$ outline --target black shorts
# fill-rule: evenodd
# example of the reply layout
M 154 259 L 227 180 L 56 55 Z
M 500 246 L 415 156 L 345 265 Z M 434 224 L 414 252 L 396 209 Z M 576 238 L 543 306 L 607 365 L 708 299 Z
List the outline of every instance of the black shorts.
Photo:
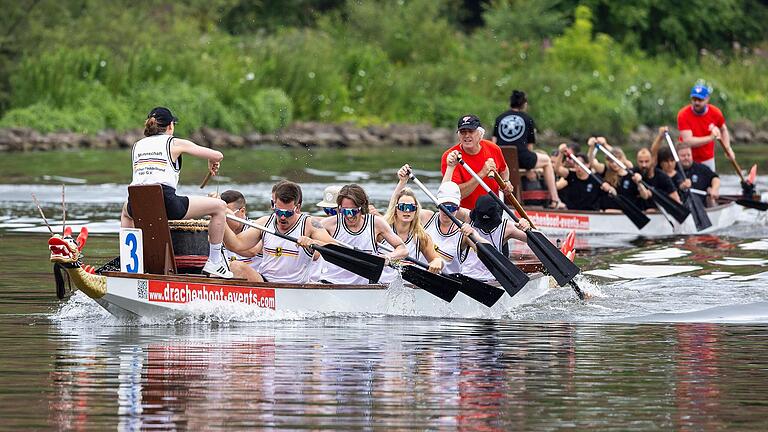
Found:
M 180 196 L 176 195 L 175 189 L 169 186 L 163 184 L 162 187 L 167 219 L 170 220 L 179 220 L 183 219 L 187 212 L 189 207 L 189 198 L 185 196 Z M 127 209 L 128 215 L 132 217 L 132 212 L 130 200 L 128 200 Z
M 533 169 L 536 165 L 538 157 L 536 153 L 529 150 L 524 151 L 518 151 L 518 160 L 519 168 L 527 170 Z

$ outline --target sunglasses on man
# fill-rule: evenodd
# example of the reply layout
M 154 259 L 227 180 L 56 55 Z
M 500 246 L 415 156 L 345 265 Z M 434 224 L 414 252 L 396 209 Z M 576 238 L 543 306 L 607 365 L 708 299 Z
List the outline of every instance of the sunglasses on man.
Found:
M 358 208 L 339 208 L 339 210 L 343 216 L 348 217 L 353 217 L 357 215 L 361 212 L 361 207 L 356 207 Z
M 277 217 L 280 218 L 288 218 L 292 217 L 295 213 L 295 211 L 293 210 L 287 210 L 276 208 L 274 208 L 274 212 Z

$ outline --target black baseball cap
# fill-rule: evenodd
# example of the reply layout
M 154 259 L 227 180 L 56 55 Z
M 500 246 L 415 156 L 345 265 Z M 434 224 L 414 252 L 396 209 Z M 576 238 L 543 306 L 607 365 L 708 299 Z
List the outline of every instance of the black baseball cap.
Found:
M 154 107 L 150 112 L 147 117 L 147 119 L 154 117 L 157 121 L 159 127 L 166 127 L 172 123 L 178 123 L 178 118 L 174 116 L 168 108 L 164 107 Z
M 483 195 L 477 199 L 474 209 L 470 213 L 470 218 L 472 221 L 474 226 L 487 232 L 491 231 L 501 224 L 502 220 L 502 210 L 498 203 L 488 195 Z
M 482 126 L 480 120 L 477 116 L 470 114 L 460 117 L 458 121 L 457 130 L 467 129 L 468 130 L 475 130 Z

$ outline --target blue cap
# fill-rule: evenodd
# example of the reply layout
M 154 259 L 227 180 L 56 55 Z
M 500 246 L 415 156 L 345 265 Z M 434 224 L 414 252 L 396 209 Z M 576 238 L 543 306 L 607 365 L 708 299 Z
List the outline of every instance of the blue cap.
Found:
M 691 98 L 705 99 L 709 96 L 710 92 L 708 87 L 703 85 L 696 85 L 692 87 L 690 95 Z

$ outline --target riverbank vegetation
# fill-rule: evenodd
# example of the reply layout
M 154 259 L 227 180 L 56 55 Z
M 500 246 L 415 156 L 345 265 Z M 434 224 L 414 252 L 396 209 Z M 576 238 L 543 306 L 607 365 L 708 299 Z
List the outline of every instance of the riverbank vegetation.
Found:
M 768 27 L 768 6 L 756 0 L 693 0 L 682 5 L 671 0 L 637 2 L 632 6 L 609 0 L 491 0 L 487 1 L 427 0 L 286 0 L 279 2 L 251 2 L 242 0 L 164 1 L 27 0 L 7 3 L 0 34 L 0 127 L 28 126 L 42 132 L 61 130 L 90 133 L 106 129 L 125 130 L 139 127 L 151 106 L 168 105 L 181 119 L 180 134 L 206 126 L 238 133 L 272 131 L 297 120 L 330 122 L 351 121 L 358 124 L 423 123 L 452 128 L 458 115 L 475 112 L 490 126 L 496 114 L 505 109 L 511 89 L 522 89 L 529 93 L 530 109 L 540 129 L 551 129 L 568 137 L 599 133 L 618 137 L 642 125 L 674 124 L 678 108 L 687 103 L 689 87 L 699 79 L 713 88 L 713 102 L 723 109 L 729 121 L 747 119 L 761 128 L 768 128 Z

